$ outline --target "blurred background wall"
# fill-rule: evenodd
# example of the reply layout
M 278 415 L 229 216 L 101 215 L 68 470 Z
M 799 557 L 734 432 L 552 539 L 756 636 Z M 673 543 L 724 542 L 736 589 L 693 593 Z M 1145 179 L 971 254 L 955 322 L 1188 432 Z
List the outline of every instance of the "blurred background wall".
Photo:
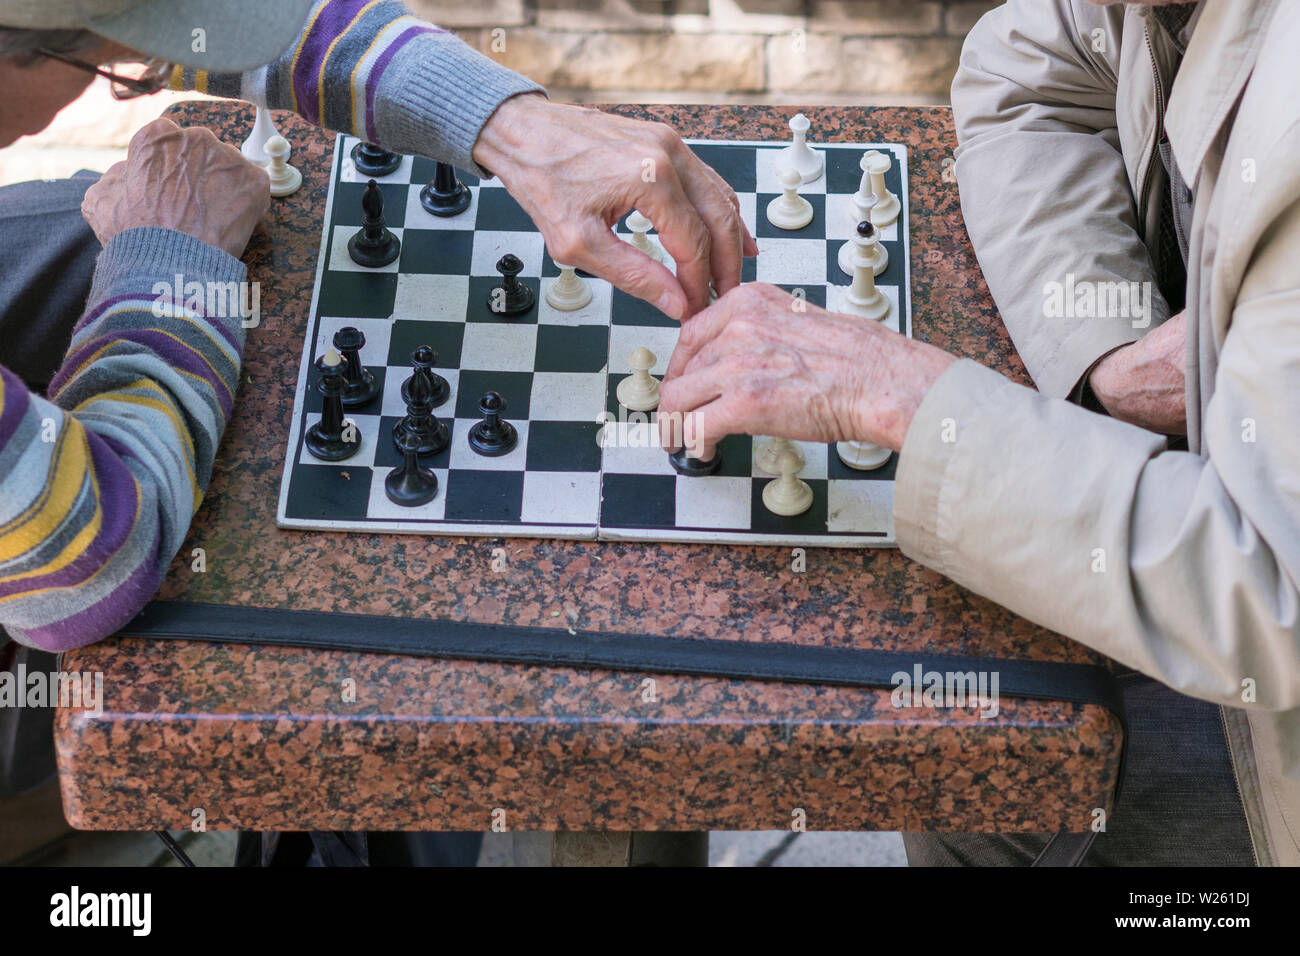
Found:
M 408 0 L 408 5 L 435 22 L 454 29 L 479 50 L 533 78 L 563 98 L 584 101 L 754 102 L 816 104 L 945 104 L 964 35 L 982 14 L 998 4 L 989 0 L 480 0 L 471 4 L 449 0 Z
M 586 102 L 731 102 L 735 103 L 903 105 L 944 104 L 965 34 L 983 12 L 999 4 L 993 0 L 470 0 L 405 0 L 415 12 L 458 33 L 475 48 L 545 85 L 556 99 Z M 104 84 L 96 83 L 47 130 L 0 152 L 0 183 L 65 176 L 83 168 L 101 171 L 124 156 L 131 134 L 178 97 L 167 93 L 126 103 L 113 103 Z

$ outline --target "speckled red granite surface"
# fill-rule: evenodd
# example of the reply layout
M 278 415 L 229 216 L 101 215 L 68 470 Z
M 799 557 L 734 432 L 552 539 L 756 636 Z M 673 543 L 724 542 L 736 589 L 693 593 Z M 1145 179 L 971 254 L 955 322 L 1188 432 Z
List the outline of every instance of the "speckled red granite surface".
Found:
M 1043 830 L 1087 827 L 1093 807 L 1109 806 L 1122 742 L 1117 718 L 1098 706 L 1004 699 L 997 719 L 979 719 L 971 711 L 893 709 L 887 692 L 655 675 L 657 701 L 645 701 L 645 675 L 484 664 L 280 648 L 115 639 L 65 655 L 64 667 L 105 673 L 105 713 L 60 712 L 58 743 L 67 818 L 82 828 L 187 828 L 200 808 L 210 829 L 487 829 L 497 808 L 511 829 L 784 829 L 801 808 L 811 829 Z M 889 550 L 809 550 L 805 573 L 794 573 L 787 549 L 289 532 L 275 527 L 277 496 L 317 255 L 332 140 L 292 117 L 277 116 L 305 178 L 302 190 L 275 205 L 245 256 L 262 288 L 263 326 L 250 333 L 244 382 L 209 493 L 160 596 L 175 600 L 486 622 L 1090 662 L 1088 650 L 1024 621 Z M 955 136 L 947 109 L 810 108 L 816 140 L 904 142 L 910 149 L 915 323 L 918 337 L 1028 381 L 994 310 L 961 221 L 956 185 L 944 177 Z M 685 137 L 784 139 L 791 108 L 636 105 L 613 110 L 672 123 Z M 253 114 L 246 105 L 186 104 L 171 113 L 180 122 L 205 124 L 234 145 L 245 137 Z M 508 570 L 491 571 L 492 549 L 507 548 Z M 206 551 L 206 572 L 191 571 L 190 550 Z

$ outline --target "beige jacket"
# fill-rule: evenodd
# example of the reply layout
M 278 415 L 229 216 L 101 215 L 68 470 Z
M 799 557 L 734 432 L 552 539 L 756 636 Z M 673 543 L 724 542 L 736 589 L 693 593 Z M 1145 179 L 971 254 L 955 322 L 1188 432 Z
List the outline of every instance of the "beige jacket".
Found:
M 896 534 L 905 553 L 1009 608 L 1193 696 L 1219 702 L 1260 864 L 1300 863 L 1300 184 L 1300 0 L 1205 0 L 1169 100 L 1165 122 L 1178 166 L 1196 198 L 1189 238 L 1187 393 L 1189 452 L 1168 451 L 1164 438 L 1062 401 L 1099 357 L 1166 319 L 1168 308 L 1154 291 L 1150 319 L 1125 305 L 1118 285 L 1154 281 L 1146 248 L 1166 176 L 1156 150 L 1159 109 L 1155 64 L 1167 70 L 1173 50 L 1143 5 L 1095 6 L 1083 0 L 1014 0 L 986 15 L 968 37 L 952 92 L 960 145 L 956 167 L 966 224 L 1000 312 L 1040 391 L 1027 390 L 968 360 L 953 365 L 925 398 L 901 452 L 895 503 Z M 1071 291 L 1075 308 L 1061 309 L 1061 290 Z

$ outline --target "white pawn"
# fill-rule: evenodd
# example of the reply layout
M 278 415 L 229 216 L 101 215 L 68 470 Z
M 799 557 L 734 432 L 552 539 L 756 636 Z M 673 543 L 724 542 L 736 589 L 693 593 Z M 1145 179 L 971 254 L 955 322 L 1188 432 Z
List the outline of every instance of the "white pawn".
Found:
M 842 243 L 837 256 L 838 267 L 847 275 L 853 276 L 854 264 L 857 254 L 857 248 L 853 238 Z M 852 213 L 859 214 L 853 221 L 854 225 L 860 222 L 870 221 L 870 215 L 875 203 L 874 197 L 868 190 L 861 201 L 855 195 L 852 207 Z M 888 250 L 877 241 L 868 252 L 874 256 L 873 274 L 878 276 L 884 272 L 888 265 L 889 259 Z M 864 173 L 864 184 L 868 175 Z
M 876 287 L 874 279 L 874 257 L 871 251 L 872 246 L 878 245 L 878 231 L 868 220 L 858 224 L 857 233 L 852 240 L 857 254 L 853 262 L 853 283 L 841 293 L 836 311 L 873 320 L 883 320 L 889 315 L 892 307 L 888 298 Z
M 862 168 L 870 174 L 872 192 L 876 201 L 871 213 L 871 221 L 875 226 L 883 228 L 897 221 L 901 213 L 901 204 L 897 196 L 886 189 L 885 176 L 892 166 L 893 161 L 890 156 L 875 150 L 869 150 L 862 159 Z
M 265 152 L 269 159 L 267 170 L 270 180 L 270 192 L 273 197 L 284 197 L 293 193 L 301 186 L 302 180 L 301 172 L 287 162 L 291 151 L 290 145 L 284 137 L 276 135 L 268 139 L 265 145 Z
M 648 233 L 653 226 L 652 222 L 637 210 L 633 210 L 627 217 L 627 226 L 632 232 L 631 245 L 657 261 L 663 262 L 663 253 L 656 243 L 651 240 Z
M 813 492 L 809 485 L 797 477 L 801 466 L 798 458 L 793 452 L 787 451 L 780 456 L 777 466 L 781 476 L 767 483 L 762 492 L 762 499 L 766 508 L 774 514 L 782 516 L 793 516 L 801 514 L 808 510 L 813 501 Z
M 560 275 L 548 285 L 545 295 L 546 301 L 554 308 L 561 311 L 574 311 L 584 308 L 592 299 L 591 289 L 576 272 L 575 267 L 560 265 Z
M 798 448 L 789 439 L 774 437 L 768 439 L 759 446 L 755 454 L 755 464 L 758 469 L 766 474 L 775 475 L 780 474 L 778 465 L 781 455 L 788 451 L 794 453 L 798 459 L 800 470 L 804 465 L 804 459 Z
M 793 167 L 799 172 L 803 183 L 809 183 L 817 180 L 823 175 L 825 166 L 825 155 L 813 149 L 806 143 L 806 136 L 811 124 L 804 114 L 798 113 L 790 120 L 789 125 L 793 135 L 793 144 L 781 150 L 778 156 L 778 168 Z
M 659 381 L 649 374 L 656 361 L 656 356 L 645 347 L 639 347 L 629 357 L 629 366 L 633 369 L 633 374 L 623 379 L 616 388 L 616 395 L 620 403 L 630 411 L 646 412 L 654 410 L 659 405 Z
M 812 204 L 798 194 L 798 187 L 801 183 L 801 177 L 796 169 L 788 167 L 782 170 L 778 177 L 783 189 L 783 195 L 770 201 L 766 211 L 768 221 L 775 227 L 787 230 L 796 230 L 805 227 L 812 221 L 814 214 Z
M 889 460 L 891 453 L 890 449 L 869 442 L 856 440 L 836 442 L 836 451 L 839 458 L 849 468 L 865 471 L 877 468 L 885 464 Z
M 257 107 L 255 121 L 249 136 L 241 146 L 241 153 L 250 161 L 265 166 L 268 162 L 268 158 L 265 152 L 265 145 L 270 138 L 279 134 L 268 109 L 264 107 Z

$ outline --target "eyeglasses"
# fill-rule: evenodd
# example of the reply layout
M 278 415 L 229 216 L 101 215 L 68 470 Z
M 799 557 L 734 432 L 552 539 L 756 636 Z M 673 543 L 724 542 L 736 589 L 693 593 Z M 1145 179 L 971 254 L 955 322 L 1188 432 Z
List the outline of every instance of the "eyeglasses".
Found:
M 156 93 L 168 86 L 174 67 L 173 63 L 157 59 L 150 59 L 146 61 L 114 61 L 109 64 L 110 70 L 46 48 L 41 48 L 36 51 L 41 55 L 57 60 L 82 71 L 104 77 L 111 82 L 111 95 L 118 100 L 127 100 Z M 144 68 L 138 76 L 126 76 L 113 71 L 119 63 Z

